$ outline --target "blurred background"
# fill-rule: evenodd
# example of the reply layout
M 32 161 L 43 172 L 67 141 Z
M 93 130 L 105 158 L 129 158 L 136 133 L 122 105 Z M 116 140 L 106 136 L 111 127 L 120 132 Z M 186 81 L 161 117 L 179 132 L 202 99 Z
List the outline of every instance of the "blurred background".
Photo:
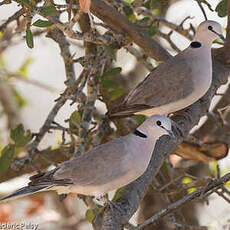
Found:
M 37 133 L 55 102 L 54 101 L 65 88 L 65 70 L 58 46 L 50 39 L 42 35 L 34 37 L 34 49 L 29 49 L 26 44 L 22 32 L 21 36 L 11 40 L 11 44 L 6 47 L 0 41 L 0 78 L 4 77 L 4 70 L 21 75 L 20 78 L 16 76 L 9 79 L 9 84 L 13 87 L 17 110 L 17 120 L 24 125 L 25 130 L 30 129 L 33 133 Z M 0 223 L 7 222 L 22 222 L 38 224 L 38 229 L 80 229 L 84 230 L 93 228 L 88 221 L 90 218 L 90 212 L 86 212 L 87 208 L 82 200 L 78 199 L 76 195 L 69 195 L 67 199 L 63 202 L 59 202 L 58 197 L 54 192 L 42 193 L 6 203 L 0 205 Z M 230 229 L 230 205 L 223 199 L 216 195 L 211 195 L 208 202 L 197 202 L 193 208 L 194 213 L 195 213 L 200 226 L 208 226 L 208 229 Z M 178 24 L 188 16 L 192 17 L 185 22 L 184 27 L 189 27 L 191 22 L 195 29 L 204 19 L 202 12 L 196 1 L 188 0 L 171 0 L 168 5 L 165 12 L 161 12 L 168 21 Z M 122 74 L 128 74 L 138 65 L 138 73 L 137 82 L 145 77 L 148 71 L 143 65 L 139 65 L 137 59 L 125 50 L 122 49 L 118 51 L 116 65 L 122 68 Z M 0 184 L 0 195 L 3 196 L 25 185 L 28 181 L 29 175 L 24 175 Z M 0 145 L 2 149 L 9 142 L 9 122 L 6 116 L 0 111 Z M 65 121 L 76 110 L 76 106 L 66 103 L 61 109 L 54 120 L 65 127 L 67 125 Z M 47 134 L 38 147 L 42 149 L 52 146 L 57 146 L 61 141 L 61 133 L 55 130 L 51 133 Z M 20 9 L 15 2 L 10 4 L 0 6 L 0 22 L 1 24 L 11 16 L 15 12 Z M 172 34 L 172 40 L 181 51 L 188 46 L 190 41 L 184 37 L 175 32 Z M 70 40 L 71 46 L 71 53 L 75 53 L 76 58 L 80 57 L 84 55 L 83 42 L 75 40 Z M 227 22 L 227 17 L 219 17 L 216 12 L 210 11 L 206 5 L 203 5 L 209 19 L 218 21 L 225 29 Z M 228 157 L 218 161 L 222 172 L 229 172 L 229 161 Z M 160 43 L 172 54 L 177 54 L 164 39 L 158 38 Z M 106 106 L 97 100 L 96 106 L 102 113 L 106 112 Z M 221 1 L 218 0 L 209 0 L 208 2 L 214 10 Z M 74 65 L 76 76 L 78 76 L 82 70 L 81 64 Z M 209 163 L 204 170 L 209 171 L 215 163 Z M 161 26 L 160 30 L 165 33 L 169 31 L 168 27 Z M 212 103 L 212 108 L 216 103 L 220 97 L 216 96 Z M 222 86 L 219 92 L 224 92 L 227 86 Z M 132 218 L 132 223 L 136 223 L 137 215 Z M 62 14 L 63 20 L 66 20 L 68 14 Z M 15 21 L 10 24 L 13 31 Z M 56 1 L 60 4 L 65 4 L 65 1 Z M 205 121 L 204 117 L 200 124 Z M 87 215 L 87 221 L 84 216 Z M 216 43 L 214 46 L 219 47 Z M 96 21 L 100 22 L 97 18 Z

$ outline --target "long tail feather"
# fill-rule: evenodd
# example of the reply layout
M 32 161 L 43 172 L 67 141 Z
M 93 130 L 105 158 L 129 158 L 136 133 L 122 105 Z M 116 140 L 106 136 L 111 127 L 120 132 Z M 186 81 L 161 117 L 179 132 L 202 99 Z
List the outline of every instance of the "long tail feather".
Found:
M 46 190 L 54 186 L 55 185 L 38 185 L 36 186 L 27 186 L 17 190 L 11 194 L 7 196 L 0 199 L 0 201 L 7 201 L 12 199 L 21 197 L 32 194 L 45 190 Z

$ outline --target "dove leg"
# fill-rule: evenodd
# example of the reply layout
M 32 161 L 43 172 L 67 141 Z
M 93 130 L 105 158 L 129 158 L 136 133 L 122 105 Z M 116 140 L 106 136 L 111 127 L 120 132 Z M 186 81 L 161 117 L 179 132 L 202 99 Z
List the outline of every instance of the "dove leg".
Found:
M 97 200 L 102 202 L 105 204 L 103 205 L 108 205 L 110 208 L 111 209 L 113 210 L 115 208 L 122 214 L 124 214 L 124 211 L 117 205 L 113 202 L 111 201 L 107 198 L 102 195 L 99 196 L 95 198 L 97 199 Z

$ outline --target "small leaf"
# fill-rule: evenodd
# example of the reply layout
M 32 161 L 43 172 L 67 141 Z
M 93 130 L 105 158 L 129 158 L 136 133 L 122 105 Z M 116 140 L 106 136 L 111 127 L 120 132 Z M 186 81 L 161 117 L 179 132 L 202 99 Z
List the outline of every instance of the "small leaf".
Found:
M 114 196 L 113 197 L 112 201 L 115 202 L 120 196 L 120 194 L 124 188 L 122 187 L 118 189 L 117 189 Z
M 28 67 L 33 61 L 34 60 L 30 57 L 26 59 L 20 67 L 17 72 L 18 74 L 19 72 L 19 76 L 20 75 L 25 78 L 26 78 L 28 73 L 27 72 Z
M 136 23 L 137 21 L 137 19 L 134 13 L 133 14 L 133 10 L 128 6 L 124 6 L 123 9 L 124 12 L 128 18 L 131 22 Z
M 106 72 L 101 76 L 103 79 L 109 76 L 116 75 L 120 74 L 122 70 L 122 68 L 120 67 L 116 67 L 112 69 L 111 69 Z
M 123 86 L 122 85 L 118 85 L 120 86 L 116 89 L 110 92 L 109 95 L 111 101 L 115 100 L 120 97 L 125 93 L 125 90 Z
M 91 224 L 95 218 L 95 214 L 93 210 L 94 209 L 88 209 L 85 214 L 85 216 L 86 220 L 88 220 Z
M 42 7 L 40 10 L 41 13 L 45 16 L 49 16 L 56 13 L 57 12 L 55 6 L 45 6 L 47 7 Z
M 78 130 L 80 124 L 82 120 L 82 114 L 78 111 L 74 111 L 71 115 L 69 121 L 69 127 L 72 132 L 77 135 L 78 135 L 79 131 Z
M 152 26 L 152 28 L 151 26 L 148 30 L 148 34 L 151 36 L 154 36 L 157 32 L 157 28 Z
M 134 115 L 134 119 L 138 122 L 138 125 L 140 125 L 146 120 L 146 116 L 144 115 L 140 115 L 142 114 L 138 115 Z
M 1 151 L 0 162 L 0 171 L 5 171 L 9 168 L 12 157 L 13 158 L 15 151 L 15 150 L 14 146 L 10 145 L 6 145 L 8 146 L 5 146 L 3 150 Z
M 28 0 L 18 0 L 19 4 L 23 5 L 21 6 L 26 6 L 31 9 L 32 9 L 32 5 L 30 1 Z
M 116 54 L 113 48 L 109 46 L 105 45 L 104 46 L 107 53 L 112 59 L 113 60 L 117 61 L 116 60 Z
M 209 165 L 209 172 L 211 175 L 216 177 L 217 175 L 218 161 L 212 161 L 214 162 L 210 162 Z
M 53 23 L 47 20 L 43 20 L 39 19 L 32 24 L 32 25 L 38 27 L 43 27 L 41 28 L 51 26 Z
M 3 55 L 0 55 L 0 67 L 5 68 L 6 64 L 5 66 L 5 61 Z
M 189 177 L 185 177 L 183 178 L 182 179 L 182 184 L 188 184 L 192 182 L 192 179 Z M 194 187 L 195 188 L 191 188 L 187 189 L 188 194 L 192 193 L 198 189 Z
M 16 103 L 20 109 L 23 108 L 26 104 L 27 106 L 27 102 L 26 99 L 25 99 L 18 93 L 16 89 L 13 88 L 12 90 L 14 98 L 14 99 Z
M 10 135 L 11 139 L 15 142 L 15 146 L 18 147 L 22 147 L 26 145 L 32 138 L 32 135 L 29 129 L 28 131 L 27 129 L 26 133 L 22 124 L 21 124 L 19 125 L 14 129 L 12 129 Z
M 103 88 L 105 89 L 109 92 L 110 92 L 115 89 L 119 87 L 119 83 L 116 82 L 112 80 L 103 80 L 102 83 Z
M 27 45 L 29 48 L 33 48 L 34 47 L 33 36 L 32 31 L 28 28 L 26 31 L 26 41 Z
M 91 0 L 79 0 L 81 10 L 85 13 L 89 13 L 90 12 Z
M 111 80 L 103 80 L 102 82 L 102 86 L 104 90 L 106 90 L 111 101 L 112 101 L 118 98 L 124 94 L 125 90 L 123 86 L 116 82 Z
M 149 3 L 149 7 L 148 7 L 151 11 L 152 9 L 154 14 L 159 15 L 159 14 L 161 10 L 161 3 L 162 5 L 161 0 L 150 0 Z
M 215 10 L 218 14 L 219 17 L 223 17 L 227 16 L 227 0 L 222 0 L 217 6 Z
M 127 17 L 128 16 L 129 16 L 133 14 L 133 10 L 128 6 L 124 6 L 123 9 L 123 10 Z

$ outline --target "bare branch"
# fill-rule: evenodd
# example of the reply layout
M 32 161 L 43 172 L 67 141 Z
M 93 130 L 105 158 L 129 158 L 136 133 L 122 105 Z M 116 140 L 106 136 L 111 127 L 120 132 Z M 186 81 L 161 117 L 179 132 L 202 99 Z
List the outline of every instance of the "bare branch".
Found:
M 159 142 L 158 142 L 153 154 L 152 159 L 147 170 L 142 176 L 132 183 L 126 186 L 120 194 L 120 198 L 115 203 L 127 214 L 122 216 L 123 221 L 122 223 L 117 221 L 120 215 L 120 213 L 116 211 L 109 210 L 105 210 L 104 215 L 104 220 L 102 225 L 104 228 L 104 230 L 118 230 L 122 229 L 122 224 L 125 224 L 125 220 L 128 221 L 137 209 L 140 202 L 146 193 L 148 188 L 153 181 L 153 177 L 157 174 L 160 166 L 164 160 L 176 147 L 182 140 L 184 138 L 178 135 L 178 139 L 176 143 L 171 140 L 165 137 L 162 137 Z M 176 113 L 172 118 L 181 128 L 182 132 L 186 136 L 191 128 L 198 123 L 200 117 L 207 113 L 208 108 L 212 98 L 220 85 L 226 83 L 227 80 L 230 73 L 230 70 L 225 68 L 224 66 L 219 63 L 214 61 L 213 61 L 214 68 L 213 80 L 212 85 L 206 95 L 198 101 L 192 105 L 185 109 Z M 100 226 L 100 221 L 98 217 L 97 226 Z
M 149 36 L 143 33 L 143 31 L 136 25 L 130 22 L 125 16 L 121 14 L 114 8 L 105 3 L 101 0 L 92 0 L 91 10 L 93 14 L 94 14 L 104 22 L 110 26 L 116 31 L 127 36 L 130 41 L 130 42 L 134 42 L 138 45 L 145 51 L 146 55 L 151 57 L 157 60 L 158 61 L 164 61 L 170 57 L 171 55 L 155 41 Z
M 55 30 L 51 30 L 47 33 L 47 37 L 49 37 L 58 43 L 65 66 L 65 71 L 67 80 L 65 82 L 67 86 L 69 85 L 70 87 L 74 84 L 75 80 L 75 73 L 73 63 L 72 56 L 69 49 L 70 44 L 68 42 L 63 32 L 57 29 L 53 29 Z
M 6 28 L 8 24 L 15 20 L 17 20 L 22 14 L 23 16 L 24 10 L 25 9 L 21 9 L 19 10 L 14 14 L 6 20 L 7 21 L 3 23 L 0 27 L 0 32 L 1 32 Z
M 50 166 L 50 162 L 52 161 L 54 165 L 58 163 L 60 163 L 69 159 L 72 155 L 72 151 L 73 151 L 72 147 L 61 147 L 52 151 L 51 148 L 49 148 L 36 152 L 37 153 L 33 160 L 33 162 L 38 168 L 42 170 L 46 170 L 46 168 Z M 21 159 L 16 159 L 16 162 L 21 160 L 23 161 L 20 165 L 24 164 L 23 166 L 24 167 L 19 169 L 21 170 L 16 170 L 0 171 L 0 182 L 8 181 L 9 180 L 20 176 L 29 173 L 33 173 L 34 171 L 30 164 L 25 164 L 24 163 L 24 158 Z M 47 158 L 48 156 L 49 160 L 47 161 L 46 157 Z M 13 167 L 16 168 L 17 166 Z
M 20 123 L 20 119 L 19 112 L 18 114 L 19 109 L 15 101 L 12 90 L 9 86 L 7 82 L 3 79 L 1 75 L 0 74 L 0 102 L 7 117 L 8 124 L 8 128 L 11 129 L 16 127 L 16 125 Z M 1 74 L 1 71 L 0 73 Z
M 166 215 L 176 209 L 182 206 L 188 202 L 195 199 L 200 197 L 202 195 L 222 185 L 223 185 L 230 180 L 230 172 L 222 177 L 214 180 L 209 183 L 206 187 L 198 189 L 194 192 L 190 194 L 188 194 L 181 199 L 169 205 L 164 209 L 139 225 L 134 229 L 136 230 L 140 230 L 144 228 L 146 226 L 156 221 L 160 218 Z

